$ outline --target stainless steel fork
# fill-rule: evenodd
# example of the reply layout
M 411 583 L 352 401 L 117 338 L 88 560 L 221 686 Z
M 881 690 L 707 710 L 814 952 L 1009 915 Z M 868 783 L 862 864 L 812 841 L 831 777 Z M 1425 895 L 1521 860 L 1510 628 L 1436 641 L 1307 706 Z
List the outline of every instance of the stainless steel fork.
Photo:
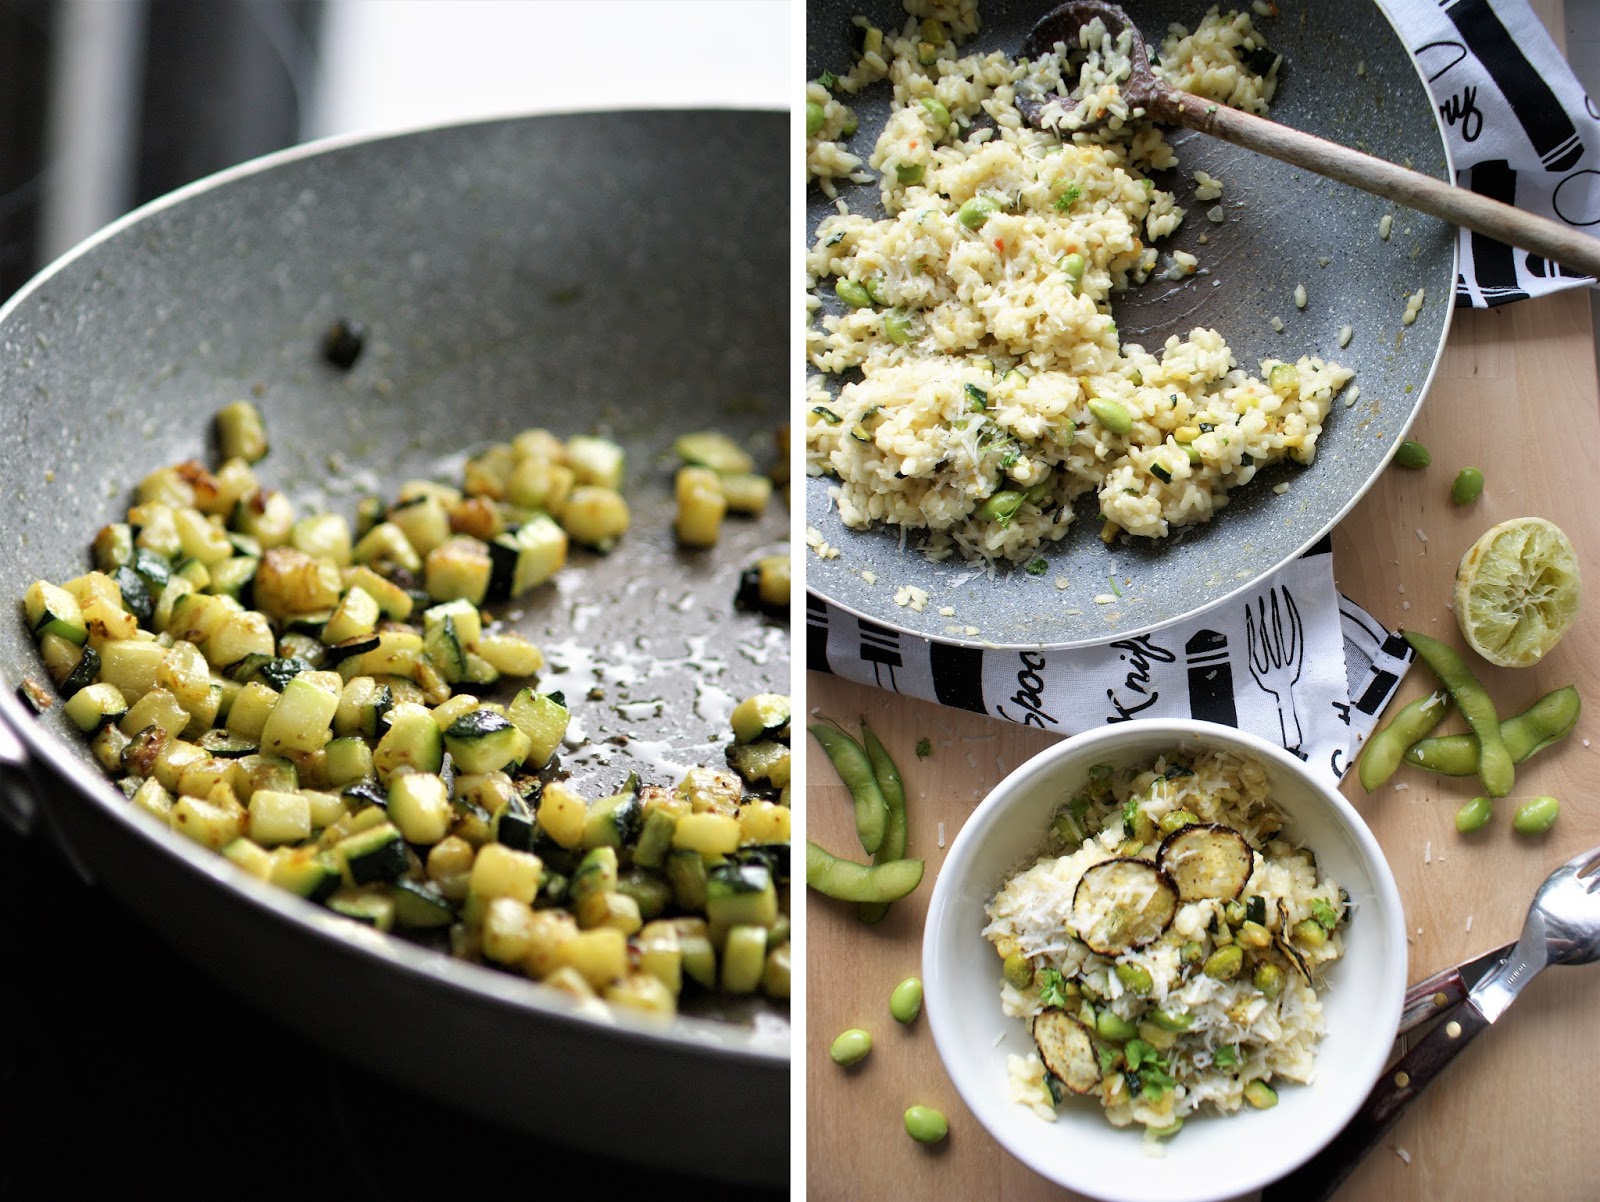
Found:
M 1514 949 L 1499 967 L 1485 975 L 1458 1005 L 1441 1013 L 1436 1025 L 1384 1074 L 1354 1118 L 1338 1136 L 1307 1163 L 1264 1191 L 1261 1202 L 1319 1202 L 1328 1198 L 1366 1153 L 1373 1149 L 1406 1108 L 1473 1038 L 1499 1018 L 1530 979 L 1549 965 L 1586 963 L 1600 958 L 1600 871 L 1600 848 L 1593 848 L 1572 858 L 1549 875 L 1537 891 Z

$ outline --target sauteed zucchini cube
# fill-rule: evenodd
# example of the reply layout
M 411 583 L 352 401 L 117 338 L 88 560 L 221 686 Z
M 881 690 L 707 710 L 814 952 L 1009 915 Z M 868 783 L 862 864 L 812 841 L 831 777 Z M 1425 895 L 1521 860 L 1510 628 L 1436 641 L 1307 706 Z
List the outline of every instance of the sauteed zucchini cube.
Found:
M 317 751 L 328 741 L 332 722 L 340 701 L 339 693 L 312 682 L 305 673 L 288 681 L 264 723 L 260 738 L 261 749 L 268 754 L 280 754 Z
M 402 703 L 392 707 L 386 716 L 388 729 L 380 739 L 373 753 L 374 768 L 380 779 L 386 782 L 397 768 L 406 767 L 420 771 L 436 773 L 442 768 L 444 751 L 443 737 L 431 714 L 424 706 L 412 703 Z
M 489 709 L 475 709 L 458 717 L 444 733 L 444 742 L 459 770 L 470 773 L 493 772 L 519 762 L 528 749 L 528 739 L 504 716 Z
M 399 829 L 387 820 L 345 836 L 334 844 L 333 850 L 347 882 L 358 885 L 379 881 L 392 881 L 403 875 L 409 866 L 403 837 Z
M 218 444 L 224 458 L 239 458 L 249 463 L 257 462 L 265 456 L 269 448 L 263 420 L 259 411 L 250 401 L 240 400 L 225 406 L 217 413 L 215 421 Z
M 568 439 L 566 445 L 566 460 L 579 484 L 595 485 L 615 491 L 622 486 L 624 466 L 624 451 L 618 444 L 604 438 L 579 435 Z
M 790 723 L 791 707 L 788 696 L 764 692 L 748 698 L 736 705 L 730 717 L 730 724 L 738 743 L 751 743 L 761 739 L 786 739 Z
M 570 722 L 570 713 L 565 704 L 565 699 L 560 693 L 538 694 L 531 688 L 522 688 L 507 708 L 506 716 L 529 740 L 526 762 L 535 767 L 542 767 L 549 763 L 564 738 Z
M 537 811 L 538 825 L 557 845 L 568 850 L 575 849 L 582 845 L 587 815 L 587 806 L 583 799 L 560 781 L 550 781 L 543 789 Z
M 754 864 L 724 863 L 709 869 L 706 889 L 706 914 L 713 930 L 738 925 L 757 925 L 765 929 L 775 922 L 778 914 L 776 893 L 770 872 L 766 867 Z
M 119 722 L 128 711 L 128 705 L 121 691 L 108 681 L 84 687 L 65 704 L 65 712 L 78 728 L 88 734 L 93 734 L 105 726 Z

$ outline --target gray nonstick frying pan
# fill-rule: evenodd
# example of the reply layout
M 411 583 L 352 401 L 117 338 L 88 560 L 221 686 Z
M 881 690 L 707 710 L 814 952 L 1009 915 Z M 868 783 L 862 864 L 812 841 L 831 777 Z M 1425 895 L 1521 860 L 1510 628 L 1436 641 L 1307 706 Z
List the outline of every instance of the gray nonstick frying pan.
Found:
M 1074 526 L 1062 541 L 1042 548 L 1049 567 L 1043 575 L 1004 569 L 992 575 L 959 560 L 931 564 L 918 551 L 915 531 L 901 548 L 898 529 L 848 530 L 829 502 L 829 478 L 808 479 L 805 522 L 841 553 L 834 559 L 807 555 L 807 588 L 830 602 L 875 623 L 934 640 L 972 646 L 1082 647 L 1170 624 L 1247 588 L 1319 540 L 1366 491 L 1407 431 L 1427 390 L 1450 323 L 1457 248 L 1453 227 L 1362 192 L 1188 131 L 1173 131 L 1179 168 L 1156 177 L 1189 212 L 1178 232 L 1160 245 L 1197 254 L 1203 273 L 1175 282 L 1153 280 L 1112 302 L 1122 341 L 1153 349 L 1200 324 L 1219 329 L 1241 365 L 1253 370 L 1262 358 L 1315 353 L 1354 368 L 1360 397 L 1351 408 L 1336 398 L 1310 469 L 1279 465 L 1237 490 L 1214 519 L 1157 542 L 1123 536 L 1109 547 L 1100 541 L 1092 492 L 1079 500 Z M 1272 119 L 1451 180 L 1437 115 L 1417 69 L 1388 19 L 1372 0 L 1330 7 L 1307 0 L 1280 0 L 1277 16 L 1253 18 L 1273 49 L 1284 56 Z M 904 17 L 897 3 L 813 0 L 807 15 L 807 74 L 842 73 L 853 61 L 851 16 L 859 12 L 883 29 L 898 28 Z M 976 50 L 1016 52 L 1031 25 L 1052 5 L 1028 0 L 985 0 Z M 1153 49 L 1174 21 L 1193 30 L 1210 6 L 1202 0 L 1138 0 L 1124 6 Z M 846 145 L 865 160 L 888 113 L 888 85 L 880 83 L 847 100 L 860 114 L 860 129 Z M 1193 194 L 1197 169 L 1224 181 L 1225 225 L 1211 225 Z M 881 217 L 878 186 L 839 183 L 851 211 Z M 814 186 L 808 188 L 808 233 L 836 209 Z M 926 590 L 928 605 L 920 613 L 893 600 L 903 584 Z M 1414 325 L 1401 327 L 1406 296 L 1425 288 L 1426 302 Z M 1095 604 L 1113 575 L 1118 582 L 1115 604 Z M 826 311 L 843 308 L 828 286 L 819 290 Z M 1338 331 L 1348 323 L 1355 328 L 1350 346 L 1338 348 Z M 1310 303 L 1298 312 L 1292 296 L 1302 282 Z M 1390 240 L 1379 239 L 1379 221 L 1394 215 Z
M 58 580 L 86 571 L 88 542 L 101 524 L 119 519 L 142 475 L 190 456 L 213 461 L 209 419 L 223 403 L 251 397 L 264 413 L 273 448 L 257 472 L 296 499 L 351 513 L 363 491 L 391 497 L 406 477 L 458 480 L 464 454 L 531 426 L 613 436 L 626 447 L 632 528 L 611 556 L 577 553 L 557 584 L 528 595 L 511 619 L 546 650 L 541 686 L 565 690 L 585 741 L 562 754 L 579 792 L 598 797 L 635 770 L 645 782 L 674 783 L 684 767 L 720 759 L 732 702 L 755 691 L 788 691 L 788 622 L 734 606 L 742 572 L 759 556 L 786 547 L 788 515 L 777 500 L 760 521 L 725 523 L 724 541 L 707 552 L 678 551 L 672 535 L 672 437 L 692 429 L 723 429 L 770 466 L 789 391 L 787 115 L 770 112 L 652 111 L 514 118 L 299 148 L 222 173 L 132 214 L 51 267 L 0 311 L 0 471 L 11 543 L 0 577 L 18 616 L 0 626 L 0 749 L 11 824 L 57 840 L 71 859 L 206 969 L 292 1028 L 409 1087 L 521 1129 L 678 1172 L 771 1184 L 788 1180 L 789 1025 L 786 1007 L 759 1003 L 659 1024 L 588 1018 L 541 985 L 366 930 L 255 879 L 129 808 L 56 707 L 35 719 L 12 691 L 29 674 L 48 683 L 21 616 L 20 597 L 34 577 Z M 343 372 L 321 355 L 322 332 L 341 317 L 367 327 L 363 353 Z

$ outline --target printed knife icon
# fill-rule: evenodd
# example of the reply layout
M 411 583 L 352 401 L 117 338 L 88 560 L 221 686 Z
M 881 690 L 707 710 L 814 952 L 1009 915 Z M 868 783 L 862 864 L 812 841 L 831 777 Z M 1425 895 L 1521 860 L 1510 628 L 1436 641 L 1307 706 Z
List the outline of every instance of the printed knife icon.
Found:
M 1226 634 L 1209 629 L 1202 629 L 1189 638 L 1184 645 L 1191 718 L 1233 726 L 1238 725 L 1231 665 Z

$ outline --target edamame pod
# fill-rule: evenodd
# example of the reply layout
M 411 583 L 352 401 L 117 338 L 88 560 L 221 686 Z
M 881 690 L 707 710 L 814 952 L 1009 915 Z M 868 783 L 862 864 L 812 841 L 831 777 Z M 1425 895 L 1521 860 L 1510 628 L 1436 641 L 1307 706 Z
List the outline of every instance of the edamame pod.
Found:
M 870 853 L 876 852 L 882 843 L 888 825 L 888 805 L 878 785 L 867 753 L 855 740 L 841 730 L 823 723 L 815 723 L 808 728 L 826 752 L 854 801 L 857 832 L 863 848 Z
M 1370 792 L 1386 782 L 1399 767 L 1408 749 L 1428 734 L 1442 719 L 1449 709 L 1449 697 L 1446 693 L 1436 692 L 1426 697 L 1414 700 L 1402 708 L 1391 722 L 1371 736 L 1362 753 L 1358 766 L 1358 776 L 1363 788 Z
M 1452 648 L 1428 635 L 1409 630 L 1402 632 L 1407 640 L 1446 688 L 1477 738 L 1479 746 L 1478 774 L 1489 797 L 1502 797 L 1511 791 L 1515 775 L 1513 760 L 1500 734 L 1499 721 L 1489 694 L 1459 655 Z
M 923 876 L 924 865 L 921 859 L 904 859 L 871 866 L 836 857 L 812 841 L 807 840 L 806 884 L 826 896 L 849 902 L 891 902 L 906 896 L 916 888 Z
M 1501 737 L 1514 763 L 1520 763 L 1567 735 L 1574 727 L 1581 711 L 1581 700 L 1575 687 L 1567 686 L 1544 695 L 1525 711 L 1498 724 Z M 1476 773 L 1478 766 L 1478 743 L 1470 733 L 1425 739 L 1414 744 L 1405 753 L 1406 762 L 1443 775 L 1466 776 Z
M 879 739 L 862 721 L 862 744 L 870 762 L 874 778 L 887 806 L 886 823 L 882 842 L 874 854 L 874 865 L 905 858 L 908 837 L 904 786 L 897 767 Z M 860 908 L 859 917 L 868 924 L 881 920 L 888 911 L 888 903 L 868 903 Z

